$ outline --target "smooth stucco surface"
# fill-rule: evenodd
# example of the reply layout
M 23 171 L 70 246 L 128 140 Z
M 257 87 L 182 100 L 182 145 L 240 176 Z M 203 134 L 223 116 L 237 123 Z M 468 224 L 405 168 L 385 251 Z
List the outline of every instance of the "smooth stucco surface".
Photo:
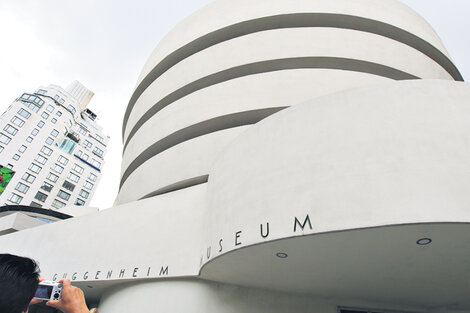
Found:
M 0 250 L 29 256 L 40 260 L 46 279 L 71 278 L 104 313 L 137 312 L 317 312 L 338 313 L 339 308 L 355 308 L 377 312 L 470 312 L 468 265 L 470 261 L 470 159 L 470 85 L 451 75 L 453 66 L 436 34 L 424 20 L 397 1 L 346 0 L 255 1 L 218 0 L 182 22 L 160 44 L 146 63 L 125 119 L 121 190 L 112 209 L 26 230 L 0 237 Z M 283 27 L 252 31 L 281 17 L 282 26 L 304 13 L 313 13 L 325 23 L 354 22 L 352 27 Z M 245 34 L 213 43 L 210 36 L 229 35 L 233 25 L 247 27 Z M 427 246 L 417 244 L 423 237 L 432 240 Z
M 121 204 L 138 199 L 158 191 L 208 173 L 217 154 L 212 153 L 230 142 L 237 129 L 215 127 L 218 119 L 234 114 L 255 114 L 264 109 L 288 107 L 315 97 L 390 80 L 419 79 L 435 79 L 454 80 L 449 71 L 453 66 L 439 39 L 430 26 L 407 7 L 396 1 L 377 2 L 368 0 L 346 1 L 277 1 L 268 2 L 217 1 L 183 21 L 161 42 L 152 54 L 143 71 L 144 75 L 130 102 L 125 116 L 123 137 L 124 147 L 120 188 L 116 203 Z M 141 174 L 158 165 L 164 179 L 146 180 Z M 207 129 L 194 138 L 180 135 L 185 130 L 198 127 L 203 124 Z M 198 154 L 193 162 L 182 161 L 178 155 Z M 163 153 L 175 160 L 166 165 L 160 161 Z M 253 121 L 238 122 L 238 126 L 253 125 Z M 208 144 L 198 144 L 202 140 Z

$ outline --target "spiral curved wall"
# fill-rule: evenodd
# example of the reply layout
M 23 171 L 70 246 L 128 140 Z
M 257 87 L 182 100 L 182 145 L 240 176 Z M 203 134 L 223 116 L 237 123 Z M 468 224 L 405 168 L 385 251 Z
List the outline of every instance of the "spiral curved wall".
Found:
M 438 37 L 426 22 L 407 7 L 396 1 L 357 0 L 353 1 L 264 1 L 217 1 L 189 17 L 168 34 L 153 52 L 146 64 L 127 108 L 123 125 L 124 150 L 118 204 L 150 197 L 170 191 L 206 182 L 211 164 L 220 152 L 230 141 L 255 123 L 287 107 L 311 98 L 359 86 L 394 80 L 429 79 L 463 80 Z M 149 180 L 148 172 L 155 173 Z

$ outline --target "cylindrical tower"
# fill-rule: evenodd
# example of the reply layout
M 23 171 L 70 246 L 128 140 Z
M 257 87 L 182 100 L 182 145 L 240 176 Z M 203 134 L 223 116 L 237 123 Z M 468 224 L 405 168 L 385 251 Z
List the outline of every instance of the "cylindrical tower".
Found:
M 124 147 L 120 188 L 117 203 L 122 204 L 198 184 L 207 182 L 210 167 L 219 153 L 237 136 L 252 125 L 285 108 L 310 99 L 354 87 L 396 80 L 427 79 L 463 80 L 437 35 L 425 21 L 406 6 L 396 1 L 356 0 L 339 0 L 335 1 L 313 0 L 306 1 L 262 0 L 254 2 L 249 0 L 232 1 L 222 0 L 213 3 L 183 21 L 166 36 L 151 55 L 143 70 L 124 117 L 123 130 Z

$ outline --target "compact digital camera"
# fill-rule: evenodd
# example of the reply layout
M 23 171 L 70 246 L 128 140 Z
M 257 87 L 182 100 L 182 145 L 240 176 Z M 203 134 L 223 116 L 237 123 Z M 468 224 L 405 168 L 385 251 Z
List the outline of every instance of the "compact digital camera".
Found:
M 38 299 L 49 300 L 60 300 L 62 295 L 62 287 L 63 287 L 62 283 L 46 281 L 44 281 L 39 283 L 38 287 L 34 296 L 34 298 Z

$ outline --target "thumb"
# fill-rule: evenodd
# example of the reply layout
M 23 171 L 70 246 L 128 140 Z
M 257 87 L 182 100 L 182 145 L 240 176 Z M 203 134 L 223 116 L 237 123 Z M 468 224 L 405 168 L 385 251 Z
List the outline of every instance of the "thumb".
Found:
M 60 300 L 51 300 L 47 302 L 46 301 L 46 305 L 51 307 L 58 308 L 60 303 Z
M 43 302 L 43 300 L 41 299 L 37 299 L 33 298 L 30 302 L 30 306 L 31 305 Z

